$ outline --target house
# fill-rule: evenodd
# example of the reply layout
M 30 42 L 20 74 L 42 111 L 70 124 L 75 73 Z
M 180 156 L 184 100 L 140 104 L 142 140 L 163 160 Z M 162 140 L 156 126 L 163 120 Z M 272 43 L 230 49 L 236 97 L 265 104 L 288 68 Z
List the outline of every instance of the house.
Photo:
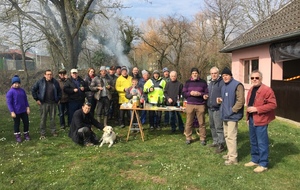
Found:
M 5 51 L 1 51 L 0 54 L 0 69 L 3 70 L 24 70 L 24 67 L 22 63 L 22 54 L 21 50 L 15 49 L 6 49 Z M 36 69 L 35 65 L 34 58 L 31 53 L 26 53 L 25 56 L 25 60 L 27 69 L 30 70 L 34 70 Z
M 232 54 L 232 71 L 234 78 L 243 83 L 247 92 L 251 86 L 250 77 L 251 71 L 259 69 L 263 74 L 263 83 L 269 86 L 274 90 L 277 100 L 278 106 L 276 110 L 276 115 L 299 122 L 300 104 L 299 98 L 300 96 L 300 0 L 292 0 L 283 7 L 235 39 L 219 52 Z

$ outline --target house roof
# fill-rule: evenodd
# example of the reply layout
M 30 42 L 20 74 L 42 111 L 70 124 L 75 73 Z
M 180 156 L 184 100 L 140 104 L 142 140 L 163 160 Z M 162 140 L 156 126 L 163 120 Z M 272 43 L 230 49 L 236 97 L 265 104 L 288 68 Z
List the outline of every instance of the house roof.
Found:
M 21 50 L 17 49 L 9 49 L 3 52 L 0 52 L 0 56 L 10 59 L 14 59 L 18 60 L 22 59 L 22 54 Z M 26 60 L 30 59 L 34 59 L 35 58 L 35 54 L 29 53 L 31 52 L 26 52 L 25 55 L 26 57 L 25 58 Z
M 220 52 L 225 53 L 231 53 L 232 51 L 244 48 L 263 44 L 278 41 L 295 37 L 300 37 L 300 0 L 292 0 L 283 7 L 271 15 L 267 18 L 248 30 L 248 31 L 244 33 L 235 39 L 230 43 L 223 48 Z

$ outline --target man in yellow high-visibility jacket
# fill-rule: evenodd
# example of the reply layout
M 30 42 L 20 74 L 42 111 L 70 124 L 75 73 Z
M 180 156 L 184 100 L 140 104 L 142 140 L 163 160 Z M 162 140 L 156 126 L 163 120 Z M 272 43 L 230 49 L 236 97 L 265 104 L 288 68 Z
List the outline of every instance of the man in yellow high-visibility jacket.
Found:
M 159 104 L 158 103 L 158 100 L 162 101 L 164 94 L 164 90 L 166 83 L 166 82 L 160 75 L 159 71 L 155 70 L 153 73 L 153 77 L 146 82 L 144 86 L 144 93 L 147 93 L 148 103 L 155 105 Z M 155 128 L 158 130 L 160 130 L 160 124 L 162 112 L 160 111 L 149 111 L 149 116 L 150 130 L 154 130 Z

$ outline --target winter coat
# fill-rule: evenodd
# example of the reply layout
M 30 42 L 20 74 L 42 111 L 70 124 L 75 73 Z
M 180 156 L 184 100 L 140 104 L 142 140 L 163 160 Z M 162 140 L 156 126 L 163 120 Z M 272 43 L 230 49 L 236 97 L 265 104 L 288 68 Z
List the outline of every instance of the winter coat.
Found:
M 15 112 L 13 113 L 18 114 L 23 113 L 27 111 L 27 107 L 29 107 L 29 105 L 26 93 L 24 89 L 20 88 L 10 88 L 6 95 L 6 101 L 8 108 L 10 112 Z
M 38 101 L 38 100 L 43 103 L 45 101 L 46 85 L 46 80 L 44 76 L 43 78 L 39 80 L 33 85 L 32 90 L 32 95 L 35 100 Z M 53 78 L 52 77 L 51 81 L 54 86 L 54 100 L 57 104 L 58 103 L 62 96 L 62 92 L 59 84 L 57 80 Z
M 78 129 L 82 128 L 83 127 L 88 127 L 91 131 L 91 133 L 93 133 L 91 129 L 91 127 L 92 125 L 101 130 L 104 128 L 103 124 L 99 123 L 92 115 L 90 112 L 87 114 L 84 113 L 82 109 L 80 109 L 75 111 L 73 116 L 71 125 L 70 126 L 69 137 L 76 143 L 81 144 L 85 143 L 84 142 L 82 137 L 81 139 L 78 133 Z
M 68 93 L 69 101 L 81 101 L 83 102 L 85 98 L 85 92 L 89 90 L 88 86 L 86 84 L 82 78 L 80 77 L 76 78 L 78 79 L 69 78 L 69 80 L 67 80 L 64 86 L 64 91 L 67 95 Z M 81 91 L 80 88 L 81 86 L 84 87 L 84 91 Z M 79 90 L 76 92 L 74 92 L 75 87 L 76 88 Z
M 116 81 L 116 86 L 115 86 L 117 93 L 118 91 L 119 97 L 119 104 L 126 103 L 129 101 L 125 96 L 126 92 L 125 93 L 125 88 L 129 88 L 131 85 L 132 81 L 132 77 L 128 75 L 126 79 L 124 76 L 120 75 Z
M 275 119 L 275 110 L 277 106 L 276 98 L 274 93 L 272 89 L 269 87 L 263 84 L 261 84 L 261 85 L 257 91 L 253 105 L 253 106 L 257 108 L 257 112 L 253 113 L 252 113 L 254 124 L 254 126 L 263 126 L 268 124 L 273 120 Z M 253 88 L 252 86 L 251 88 L 248 92 L 247 97 L 247 105 L 248 105 L 251 95 Z M 247 112 L 246 120 L 249 120 L 249 113 Z
M 157 79 L 151 78 L 145 83 L 144 88 L 143 90 L 146 95 L 147 93 L 147 99 L 149 103 L 153 104 L 157 104 L 158 102 L 158 98 L 162 97 L 164 94 L 164 90 L 166 83 L 167 82 L 160 77 Z M 151 92 L 150 93 L 150 88 L 154 88 L 155 89 Z

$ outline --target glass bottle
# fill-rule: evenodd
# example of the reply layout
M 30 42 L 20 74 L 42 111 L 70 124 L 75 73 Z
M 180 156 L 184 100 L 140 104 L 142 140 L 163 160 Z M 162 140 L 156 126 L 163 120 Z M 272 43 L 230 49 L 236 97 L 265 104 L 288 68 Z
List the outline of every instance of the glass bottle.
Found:
M 177 102 L 176 107 L 179 108 L 180 108 L 180 98 L 178 94 L 177 97 Z

